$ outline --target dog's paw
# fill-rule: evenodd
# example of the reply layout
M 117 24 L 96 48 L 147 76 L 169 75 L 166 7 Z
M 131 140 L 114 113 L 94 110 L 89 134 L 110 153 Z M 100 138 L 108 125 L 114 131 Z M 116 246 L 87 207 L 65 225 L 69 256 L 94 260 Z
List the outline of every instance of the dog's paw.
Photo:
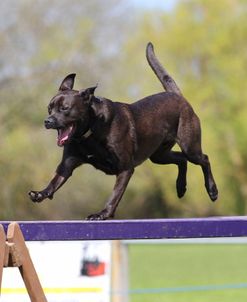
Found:
M 180 198 L 182 198 L 186 192 L 186 186 L 177 186 L 177 196 Z
M 213 202 L 217 200 L 218 196 L 218 190 L 216 186 L 217 185 L 213 185 L 211 189 L 210 189 L 208 193 L 210 198 Z
M 101 212 L 89 215 L 86 219 L 86 220 L 93 221 L 107 220 L 109 218 L 114 216 L 110 215 L 108 211 L 106 210 L 102 210 Z
M 29 191 L 28 196 L 29 194 L 30 199 L 34 202 L 40 202 L 44 200 L 44 199 L 49 196 L 46 196 L 42 193 L 44 192 L 33 191 Z
M 96 221 L 105 220 L 109 217 L 106 217 L 103 215 L 96 213 L 97 214 L 92 214 L 87 217 L 86 220 L 91 221 Z
M 177 180 L 176 184 L 177 196 L 180 198 L 182 198 L 186 192 L 186 180 L 181 181 L 180 179 L 178 180 Z

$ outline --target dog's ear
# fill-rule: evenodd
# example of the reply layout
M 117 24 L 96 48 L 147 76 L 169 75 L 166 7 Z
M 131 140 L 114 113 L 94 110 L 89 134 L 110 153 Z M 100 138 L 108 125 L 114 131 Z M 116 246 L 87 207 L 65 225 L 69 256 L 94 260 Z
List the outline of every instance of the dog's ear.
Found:
M 60 91 L 70 90 L 73 89 L 75 77 L 77 75 L 74 73 L 67 75 L 62 82 L 59 88 L 59 92 Z
M 84 101 L 90 102 L 93 96 L 94 96 L 94 92 L 97 87 L 97 84 L 96 86 L 84 89 L 84 90 L 79 91 L 79 95 L 83 98 Z

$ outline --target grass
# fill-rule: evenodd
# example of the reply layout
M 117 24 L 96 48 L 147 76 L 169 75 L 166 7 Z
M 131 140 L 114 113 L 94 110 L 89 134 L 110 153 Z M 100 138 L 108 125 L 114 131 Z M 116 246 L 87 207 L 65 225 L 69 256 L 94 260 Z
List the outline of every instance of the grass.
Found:
M 236 301 L 241 302 L 247 301 L 247 288 L 229 288 L 229 285 L 240 285 L 247 282 L 247 245 L 243 244 L 169 244 L 145 245 L 129 245 L 129 278 L 130 290 L 143 289 L 177 288 L 177 291 L 152 293 L 131 293 L 129 302 L 188 302 L 186 301 L 212 302 L 216 301 L 229 302 Z M 210 286 L 223 286 L 217 289 Z M 202 289 L 198 286 L 206 286 Z

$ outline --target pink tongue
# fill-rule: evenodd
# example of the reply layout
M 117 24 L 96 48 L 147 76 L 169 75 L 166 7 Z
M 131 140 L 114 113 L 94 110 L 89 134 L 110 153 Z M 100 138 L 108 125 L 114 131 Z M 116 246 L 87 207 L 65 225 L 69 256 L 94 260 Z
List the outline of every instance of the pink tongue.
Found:
M 72 132 L 73 128 L 73 126 L 69 126 L 68 128 L 64 129 L 59 129 L 58 132 L 57 144 L 60 146 L 63 146 L 65 142 L 69 139 L 70 133 Z

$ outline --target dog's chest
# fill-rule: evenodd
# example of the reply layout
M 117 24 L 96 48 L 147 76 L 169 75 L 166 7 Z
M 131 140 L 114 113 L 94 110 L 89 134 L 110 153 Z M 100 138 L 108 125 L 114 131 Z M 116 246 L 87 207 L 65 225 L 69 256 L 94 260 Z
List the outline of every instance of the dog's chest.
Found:
M 81 153 L 83 157 L 85 162 L 90 164 L 94 166 L 95 168 L 100 170 L 106 173 L 107 174 L 111 174 L 113 175 L 118 173 L 119 167 L 119 161 L 116 155 L 109 148 L 106 143 L 102 142 L 99 142 L 91 137 L 80 144 Z

